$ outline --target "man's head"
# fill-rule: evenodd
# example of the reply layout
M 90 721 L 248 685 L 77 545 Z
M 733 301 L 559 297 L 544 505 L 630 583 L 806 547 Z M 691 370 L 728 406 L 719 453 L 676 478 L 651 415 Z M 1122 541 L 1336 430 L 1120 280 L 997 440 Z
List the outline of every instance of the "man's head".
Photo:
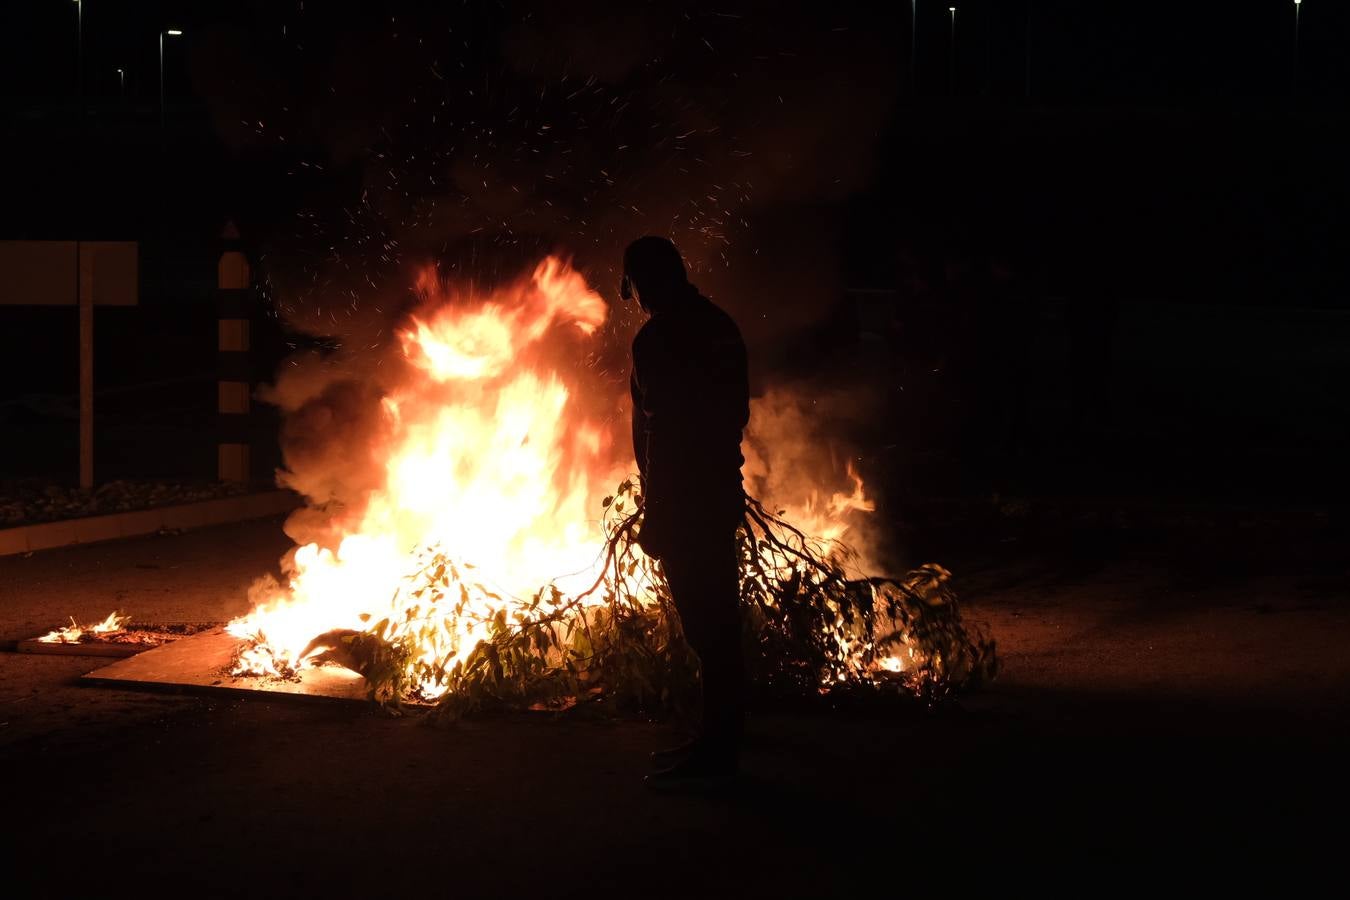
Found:
M 666 238 L 647 236 L 630 243 L 624 254 L 624 271 L 620 294 L 627 300 L 636 299 L 643 308 L 654 313 L 666 308 L 686 292 L 689 284 L 684 262 L 676 246 Z

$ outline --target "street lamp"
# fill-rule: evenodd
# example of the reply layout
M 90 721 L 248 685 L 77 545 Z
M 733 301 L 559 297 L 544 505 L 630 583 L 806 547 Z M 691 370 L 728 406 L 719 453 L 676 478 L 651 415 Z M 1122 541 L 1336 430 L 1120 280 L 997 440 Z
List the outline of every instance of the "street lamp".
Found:
M 954 6 L 949 7 L 950 19 L 949 68 L 949 95 L 954 94 L 955 82 L 955 51 L 956 29 L 956 18 L 957 8 Z
M 1296 91 L 1297 87 L 1299 56 L 1301 0 L 1294 0 L 1294 26 L 1293 53 L 1291 71 L 1291 92 Z
M 1031 97 L 1032 86 L 1033 12 L 1034 4 L 1033 0 L 1028 0 L 1026 14 L 1024 62 L 1024 92 L 1027 99 Z
M 77 8 L 77 97 L 81 120 L 83 119 L 83 34 L 82 19 L 83 7 L 82 0 L 75 0 Z
M 125 72 L 123 68 L 117 68 L 116 71 L 119 77 L 119 99 L 124 101 L 125 93 Z
M 83 209 L 84 182 L 82 166 L 76 166 L 72 176 L 76 194 L 73 208 L 75 301 L 78 309 L 79 357 L 79 429 L 78 433 L 79 453 L 79 482 L 81 489 L 92 489 L 94 476 L 93 459 L 93 339 L 94 335 L 92 267 L 82 259 Z M 83 0 L 76 0 L 77 6 L 77 147 L 82 149 L 84 142 L 85 116 L 83 65 Z
M 909 63 L 910 89 L 912 94 L 917 93 L 916 69 L 917 53 L 917 0 L 911 0 L 911 42 Z
M 166 35 L 172 37 L 180 36 L 184 33 L 180 29 L 170 28 L 161 31 L 159 35 L 159 67 L 161 135 L 163 137 L 165 125 L 165 98 L 164 75 L 164 40 Z

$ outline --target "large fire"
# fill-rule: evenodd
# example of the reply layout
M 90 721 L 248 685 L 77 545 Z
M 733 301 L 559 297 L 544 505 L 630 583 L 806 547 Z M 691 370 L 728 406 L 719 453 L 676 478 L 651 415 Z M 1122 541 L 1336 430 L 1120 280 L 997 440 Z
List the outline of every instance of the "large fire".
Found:
M 383 397 L 376 434 L 346 451 L 379 472 L 377 489 L 334 517 L 335 541 L 302 545 L 294 554 L 288 583 L 271 590 L 248 615 L 229 624 L 230 633 L 247 640 L 236 673 L 279 674 L 313 665 L 338 632 L 372 632 L 388 642 L 414 638 L 418 654 L 443 670 L 466 658 L 489 633 L 490 622 L 543 615 L 583 594 L 601 575 L 605 535 L 600 518 L 604 499 L 632 468 L 625 429 L 612 414 L 606 421 L 588 414 L 577 393 L 576 361 L 586 357 L 607 314 L 606 303 L 567 262 L 548 256 L 529 276 L 483 296 L 458 292 L 426 271 L 416 283 L 424 304 L 400 332 L 399 370 Z M 842 536 L 852 511 L 873 509 L 851 468 L 852 491 L 828 497 L 775 498 L 798 527 L 828 541 Z M 446 692 L 439 679 L 425 678 L 418 693 L 429 700 Z M 455 563 L 427 569 L 427 548 L 434 548 Z M 629 593 L 653 597 L 649 584 L 626 584 Z M 902 666 L 897 656 L 878 665 L 893 672 Z M 626 576 L 640 582 L 645 577 L 641 568 Z M 597 593 L 583 603 L 602 603 Z

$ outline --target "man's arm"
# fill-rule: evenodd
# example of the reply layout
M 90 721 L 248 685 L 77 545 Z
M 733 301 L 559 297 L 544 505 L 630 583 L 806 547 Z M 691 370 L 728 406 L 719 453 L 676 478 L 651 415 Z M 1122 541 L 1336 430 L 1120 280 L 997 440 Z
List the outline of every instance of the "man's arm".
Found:
M 671 448 L 668 431 L 679 426 L 679 408 L 683 395 L 678 358 L 659 323 L 649 323 L 634 342 L 634 402 L 639 405 L 634 418 L 635 430 L 640 423 L 643 433 L 634 435 L 640 470 L 643 477 L 644 513 L 642 545 L 650 555 L 659 556 L 671 525 L 667 511 L 677 488 L 673 481 L 678 460 L 667 458 Z
M 647 420 L 643 408 L 642 394 L 635 365 L 630 377 L 630 393 L 632 409 L 631 418 L 631 441 L 634 458 L 641 478 L 645 483 L 647 470 Z M 636 359 L 636 351 L 632 354 Z

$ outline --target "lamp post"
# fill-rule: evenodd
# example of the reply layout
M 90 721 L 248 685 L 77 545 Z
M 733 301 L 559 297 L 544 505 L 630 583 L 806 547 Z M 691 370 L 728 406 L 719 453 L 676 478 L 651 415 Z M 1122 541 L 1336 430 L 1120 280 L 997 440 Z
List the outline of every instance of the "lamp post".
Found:
M 910 0 L 910 93 L 917 95 L 919 91 L 918 65 L 919 61 L 919 0 Z
M 1024 96 L 1029 100 L 1031 96 L 1032 87 L 1033 13 L 1034 4 L 1032 0 L 1028 0 L 1027 6 L 1025 30 L 1024 73 Z
M 950 21 L 949 62 L 949 95 L 954 95 L 955 89 L 955 67 L 956 35 L 956 18 L 957 8 L 954 6 L 949 7 Z
M 1296 92 L 1298 80 L 1301 8 L 1302 0 L 1293 0 L 1294 6 L 1294 24 L 1293 47 L 1291 70 L 1291 93 Z
M 92 489 L 94 480 L 93 447 L 93 259 L 82 259 L 82 246 L 83 170 L 77 165 L 73 177 L 76 197 L 72 207 L 74 239 L 74 271 L 76 304 L 78 308 L 79 361 L 79 484 L 82 489 Z M 83 0 L 77 0 L 77 131 L 76 140 L 77 154 L 84 143 L 85 114 L 83 84 Z
M 159 34 L 159 73 L 161 136 L 163 140 L 165 125 L 165 90 L 164 67 L 164 40 L 166 36 L 175 37 L 180 36 L 184 33 L 180 29 L 171 28 L 162 30 Z
M 117 68 L 116 71 L 119 77 L 119 100 L 124 102 L 125 96 L 125 72 L 123 68 Z
M 82 75 L 83 63 L 82 38 L 82 0 L 75 0 L 77 7 L 77 97 L 81 106 L 83 102 L 83 79 Z
M 911 94 L 917 94 L 916 66 L 917 58 L 917 0 L 911 0 L 911 43 L 909 63 L 910 86 Z

